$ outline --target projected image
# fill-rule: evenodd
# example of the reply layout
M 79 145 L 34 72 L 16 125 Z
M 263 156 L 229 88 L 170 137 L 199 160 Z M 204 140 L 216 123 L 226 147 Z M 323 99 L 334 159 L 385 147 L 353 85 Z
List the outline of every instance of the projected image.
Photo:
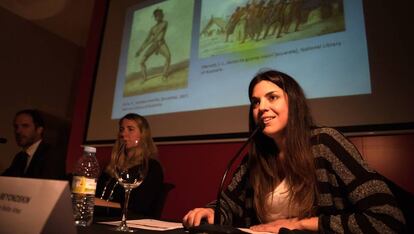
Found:
M 147 8 L 134 11 L 133 16 L 129 44 L 127 65 L 123 96 L 126 97 L 140 95 L 148 93 L 186 88 L 188 81 L 188 71 L 190 51 L 190 41 L 192 24 L 193 10 L 192 1 L 173 0 L 151 6 Z M 183 25 L 187 26 L 183 30 Z
M 225 109 L 235 109 L 249 105 L 249 100 L 246 94 L 249 81 L 259 70 L 270 68 L 280 70 L 295 77 L 309 99 L 334 99 L 352 96 L 367 96 L 372 92 L 369 67 L 362 0 L 228 0 L 177 0 L 157 1 L 138 1 L 129 7 L 126 15 L 121 14 L 117 20 L 124 25 L 117 25 L 113 31 L 107 31 L 108 36 L 123 26 L 122 36 L 116 45 L 114 40 L 106 40 L 105 46 L 113 48 L 112 53 L 107 53 L 108 60 L 104 64 L 118 64 L 115 87 L 107 88 L 114 91 L 113 99 L 103 103 L 112 103 L 111 119 L 117 119 L 130 112 L 165 119 L 165 124 L 170 122 L 165 116 L 176 115 L 190 116 L 193 112 L 198 114 L 192 120 L 211 111 L 215 113 Z M 104 81 L 114 79 L 108 71 L 102 70 Z M 170 128 L 160 125 L 160 130 Z M 113 97 L 106 92 L 101 92 L 106 96 Z M 116 7 L 113 12 L 119 13 Z M 170 133 L 162 133 L 166 136 Z
M 290 41 L 298 40 L 345 30 L 344 13 L 344 9 L 342 0 L 332 0 L 328 1 L 314 0 L 245 0 L 233 1 L 211 0 L 203 0 L 202 3 L 199 45 L 199 57 L 204 58 L 224 54 L 253 49 Z

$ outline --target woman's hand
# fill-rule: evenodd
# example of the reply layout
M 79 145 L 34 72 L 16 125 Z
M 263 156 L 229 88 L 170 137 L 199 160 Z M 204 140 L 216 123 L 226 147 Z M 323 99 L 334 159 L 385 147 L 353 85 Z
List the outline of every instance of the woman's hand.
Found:
M 210 208 L 195 208 L 187 213 L 184 217 L 183 220 L 183 225 L 186 227 L 200 226 L 201 219 L 206 218 L 209 224 L 213 224 L 214 220 L 214 210 Z
M 312 217 L 310 218 L 299 220 L 298 218 L 286 219 L 282 219 L 274 221 L 264 224 L 257 225 L 255 226 L 251 226 L 250 229 L 254 231 L 268 232 L 279 233 L 280 228 L 286 228 L 291 230 L 295 229 L 300 230 L 317 231 L 318 229 L 318 218 L 316 217 Z
M 292 218 L 294 219 L 282 219 L 274 221 L 264 224 L 257 225 L 253 226 L 250 227 L 251 230 L 256 231 L 266 232 L 279 233 L 280 228 L 284 228 L 283 227 L 291 230 L 296 229 L 300 229 L 299 226 L 299 220 L 296 218 Z

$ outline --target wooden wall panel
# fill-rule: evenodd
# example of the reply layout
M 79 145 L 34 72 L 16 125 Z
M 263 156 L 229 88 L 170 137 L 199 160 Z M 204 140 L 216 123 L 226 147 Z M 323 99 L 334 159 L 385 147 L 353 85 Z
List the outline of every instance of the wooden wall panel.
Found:
M 360 149 L 367 163 L 379 172 L 402 187 L 406 190 L 414 194 L 414 181 L 413 183 L 414 175 L 414 134 L 405 134 L 403 135 L 375 136 L 369 136 L 362 138 L 362 149 Z

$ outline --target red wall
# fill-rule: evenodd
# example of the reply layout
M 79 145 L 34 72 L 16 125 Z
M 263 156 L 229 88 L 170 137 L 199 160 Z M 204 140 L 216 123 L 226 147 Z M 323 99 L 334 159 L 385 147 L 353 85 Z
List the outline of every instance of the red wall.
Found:
M 226 164 L 237 151 L 241 147 L 242 143 L 207 143 L 204 144 L 159 145 L 160 160 L 163 166 L 165 174 L 165 182 L 173 183 L 176 187 L 169 194 L 163 214 L 163 219 L 180 220 L 187 211 L 193 208 L 202 206 L 215 199 L 220 180 L 225 168 Z M 350 139 L 356 146 L 370 166 L 408 191 L 414 194 L 414 184 L 412 180 L 414 173 L 412 169 L 414 165 L 414 159 L 412 142 L 414 142 L 414 134 L 407 134 L 405 135 L 375 136 L 351 137 Z M 102 167 L 107 163 L 110 157 L 111 147 L 103 147 L 98 149 L 97 155 Z
M 242 143 L 231 143 L 182 144 L 176 145 L 159 145 L 160 160 L 163 166 L 165 175 L 165 182 L 174 183 L 175 187 L 169 194 L 163 214 L 163 218 L 173 220 L 180 220 L 187 211 L 196 207 L 202 206 L 215 198 L 222 174 L 228 161 L 237 151 Z M 414 165 L 414 159 L 412 142 L 414 142 L 414 134 L 408 134 L 406 135 L 351 137 L 350 139 L 357 147 L 371 167 L 395 182 L 408 191 L 414 194 L 414 185 L 411 180 L 414 178 L 414 173 L 412 169 Z M 102 169 L 110 159 L 111 147 L 100 147 L 97 152 L 97 156 L 100 162 Z
M 159 145 L 160 159 L 165 171 L 165 181 L 172 183 L 176 186 L 169 194 L 162 218 L 179 221 L 187 211 L 195 207 L 202 206 L 215 198 L 219 182 L 227 162 L 236 152 L 242 143 L 210 143 L 208 144 L 191 144 Z M 414 184 L 410 181 L 414 176 L 412 170 L 414 163 L 414 146 L 411 145 L 414 140 L 414 133 L 405 135 L 375 136 L 355 137 L 351 138 L 370 165 L 378 171 L 409 191 L 414 194 Z M 93 74 L 99 42 L 105 7 L 105 1 L 96 1 L 90 36 L 86 52 L 82 76 L 79 84 L 72 123 L 72 129 L 69 144 L 67 163 L 67 171 L 71 172 L 77 159 L 81 154 L 81 146 L 85 131 L 86 119 L 93 80 Z M 97 156 L 102 167 L 107 163 L 111 150 L 110 146 L 98 148 Z

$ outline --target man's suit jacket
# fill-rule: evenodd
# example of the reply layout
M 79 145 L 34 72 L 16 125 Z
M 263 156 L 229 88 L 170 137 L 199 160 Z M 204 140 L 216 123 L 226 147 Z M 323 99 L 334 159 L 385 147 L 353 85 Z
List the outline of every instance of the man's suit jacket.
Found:
M 27 168 L 25 173 L 23 174 L 17 170 L 18 167 L 17 162 L 18 162 L 16 154 L 11 165 L 2 174 L 2 176 L 26 177 L 29 178 L 52 179 L 66 179 L 65 167 L 66 155 L 64 151 L 53 147 L 49 144 L 43 141 L 39 145 L 32 158 Z

